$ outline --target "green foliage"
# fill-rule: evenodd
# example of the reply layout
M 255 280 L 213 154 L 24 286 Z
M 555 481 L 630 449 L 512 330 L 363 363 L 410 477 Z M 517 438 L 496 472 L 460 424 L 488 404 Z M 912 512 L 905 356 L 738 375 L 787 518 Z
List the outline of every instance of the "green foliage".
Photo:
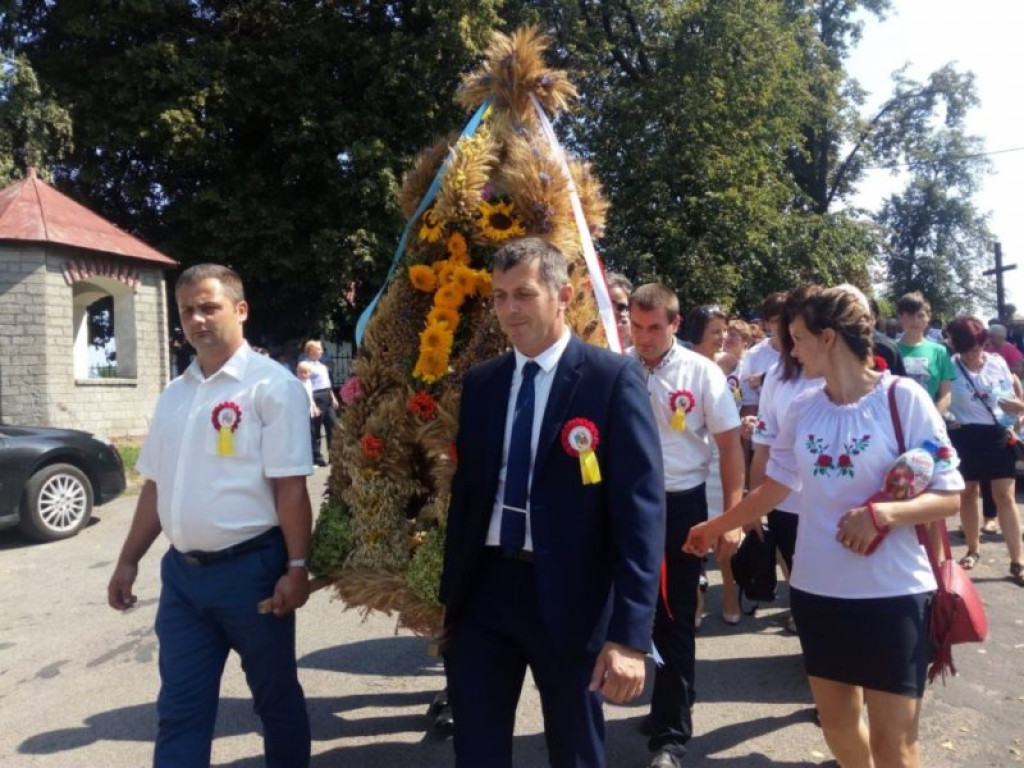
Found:
M 315 577 L 328 576 L 341 568 L 352 547 L 351 540 L 351 514 L 343 502 L 328 499 L 322 504 L 318 514 L 312 537 L 310 571 Z
M 421 600 L 432 603 L 437 601 L 440 584 L 444 553 L 445 532 L 443 528 L 436 528 L 426 532 L 424 541 L 417 548 L 412 558 L 406 577 L 411 590 Z
M 808 280 L 868 282 L 868 259 L 882 255 L 885 275 L 899 285 L 961 283 L 938 304 L 964 302 L 984 285 L 965 266 L 985 237 L 971 187 L 955 177 L 975 172 L 957 163 L 952 142 L 971 143 L 962 133 L 963 115 L 976 103 L 971 77 L 946 66 L 919 84 L 896 72 L 892 97 L 873 115 L 862 115 L 863 93 L 844 68 L 867 14 L 885 17 L 892 0 L 418 0 L 407 2 L 282 3 L 277 0 L 0 0 L 0 44 L 20 55 L 2 72 L 9 86 L 0 119 L 0 175 L 19 175 L 30 161 L 42 165 L 67 155 L 56 168 L 58 186 L 185 263 L 223 261 L 241 270 L 253 305 L 249 334 L 266 342 L 322 332 L 347 337 L 357 315 L 379 287 L 403 224 L 394 196 L 417 150 L 461 125 L 465 117 L 451 100 L 460 76 L 481 53 L 494 26 L 538 22 L 556 39 L 554 55 L 580 89 L 580 111 L 561 119 L 558 130 L 576 153 L 592 161 L 613 205 L 601 250 L 606 262 L 639 280 L 663 280 L 677 289 L 685 305 L 713 302 L 748 310 L 766 293 Z M 914 185 L 871 221 L 848 204 L 868 166 L 909 167 Z M 76 146 L 71 152 L 69 115 L 75 126 Z
M 27 175 L 28 168 L 37 168 L 41 177 L 50 178 L 50 165 L 60 160 L 72 149 L 71 121 L 67 111 L 57 103 L 41 85 L 28 59 L 24 55 L 11 56 L 0 53 L 0 186 Z
M 59 185 L 114 222 L 139 234 L 186 265 L 202 261 L 226 262 L 241 270 L 252 305 L 250 334 L 272 340 L 350 326 L 358 309 L 345 298 L 354 291 L 356 304 L 365 304 L 380 285 L 403 224 L 394 198 L 401 176 L 419 149 L 466 118 L 452 100 L 459 74 L 479 55 L 496 20 L 497 0 L 420 0 L 413 2 L 284 3 L 271 0 L 132 0 L 70 0 L 50 5 L 35 3 L 10 20 L 43 78 L 71 108 L 78 144 L 58 178 Z

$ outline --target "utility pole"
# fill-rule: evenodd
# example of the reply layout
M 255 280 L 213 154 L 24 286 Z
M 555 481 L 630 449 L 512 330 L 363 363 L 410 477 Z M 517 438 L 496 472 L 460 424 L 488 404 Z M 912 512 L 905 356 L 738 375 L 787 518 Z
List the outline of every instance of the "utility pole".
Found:
M 1003 273 L 1017 268 L 1017 264 L 1003 265 L 1001 243 L 997 240 L 994 244 L 994 250 L 995 268 L 983 271 L 982 275 L 995 275 L 996 281 L 997 307 L 997 315 L 1001 321 L 1005 320 L 1005 308 L 1006 306 Z

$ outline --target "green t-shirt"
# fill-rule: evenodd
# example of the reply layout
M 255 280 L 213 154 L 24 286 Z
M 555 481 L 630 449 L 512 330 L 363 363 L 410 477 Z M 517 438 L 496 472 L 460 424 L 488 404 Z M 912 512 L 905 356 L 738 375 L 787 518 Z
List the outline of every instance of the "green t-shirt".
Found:
M 897 344 L 903 358 L 907 376 L 916 381 L 927 390 L 933 401 L 937 398 L 941 381 L 951 381 L 956 378 L 951 357 L 944 346 L 927 339 L 916 345 L 906 345 L 902 341 Z

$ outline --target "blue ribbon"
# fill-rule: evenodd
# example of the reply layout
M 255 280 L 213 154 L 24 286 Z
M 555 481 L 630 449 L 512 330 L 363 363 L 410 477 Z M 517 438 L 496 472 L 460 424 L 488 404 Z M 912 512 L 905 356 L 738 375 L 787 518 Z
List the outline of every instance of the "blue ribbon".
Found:
M 386 289 L 405 251 L 409 237 L 414 225 L 433 202 L 440 188 L 442 180 L 450 165 L 450 160 L 446 160 L 438 171 L 416 210 L 405 226 L 386 278 L 382 286 L 372 301 L 360 316 L 356 324 L 355 335 L 357 347 L 362 343 L 366 327 Z M 462 131 L 459 140 L 472 136 L 478 128 L 491 103 L 491 98 L 483 102 Z

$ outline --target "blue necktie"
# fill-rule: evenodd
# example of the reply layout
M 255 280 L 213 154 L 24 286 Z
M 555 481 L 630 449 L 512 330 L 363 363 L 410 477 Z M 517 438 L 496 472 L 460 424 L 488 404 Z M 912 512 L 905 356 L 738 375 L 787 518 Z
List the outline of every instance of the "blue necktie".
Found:
M 516 401 L 507 460 L 500 537 L 500 546 L 504 552 L 513 553 L 523 549 L 525 542 L 527 505 L 531 455 L 531 448 L 535 399 L 534 378 L 540 367 L 535 361 L 527 361 L 522 370 L 522 380 Z

